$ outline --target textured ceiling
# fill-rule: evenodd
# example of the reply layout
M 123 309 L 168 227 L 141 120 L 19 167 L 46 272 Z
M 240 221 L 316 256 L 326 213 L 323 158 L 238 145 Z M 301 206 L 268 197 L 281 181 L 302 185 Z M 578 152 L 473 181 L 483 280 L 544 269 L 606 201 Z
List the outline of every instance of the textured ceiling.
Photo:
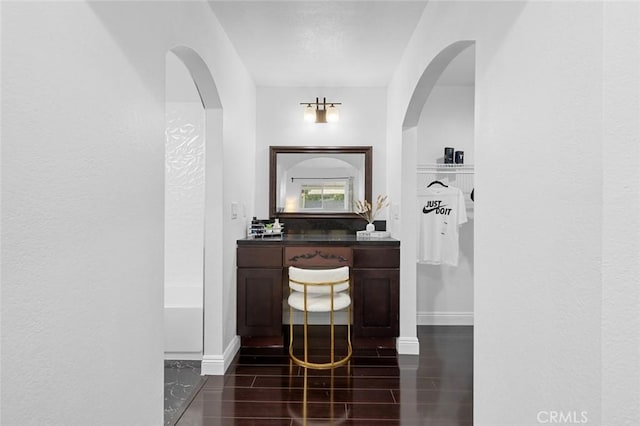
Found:
M 387 86 L 394 71 L 424 9 L 426 1 L 335 1 L 209 1 L 210 5 L 258 86 L 323 87 L 364 87 Z

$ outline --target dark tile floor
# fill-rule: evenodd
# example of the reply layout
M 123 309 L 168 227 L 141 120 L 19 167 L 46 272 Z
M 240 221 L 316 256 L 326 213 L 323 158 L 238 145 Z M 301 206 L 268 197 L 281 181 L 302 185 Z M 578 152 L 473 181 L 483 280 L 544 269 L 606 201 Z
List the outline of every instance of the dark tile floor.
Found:
M 449 327 L 419 326 L 420 356 L 397 356 L 394 350 L 370 348 L 355 350 L 350 364 L 333 370 L 308 370 L 291 364 L 285 349 L 242 349 L 225 376 L 209 376 L 178 422 L 177 426 L 242 425 L 366 425 L 371 426 L 394 425 L 471 426 L 473 417 L 473 327 Z
M 206 377 L 201 376 L 201 361 L 173 361 L 167 360 L 164 364 L 164 424 L 173 426 L 180 417 L 195 394 L 206 381 Z

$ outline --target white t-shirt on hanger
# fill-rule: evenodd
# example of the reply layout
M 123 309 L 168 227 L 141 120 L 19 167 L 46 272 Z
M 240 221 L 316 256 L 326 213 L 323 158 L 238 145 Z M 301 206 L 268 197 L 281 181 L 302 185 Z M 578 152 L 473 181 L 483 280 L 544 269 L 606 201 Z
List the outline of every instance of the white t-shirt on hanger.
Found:
M 464 196 L 460 189 L 452 186 L 444 187 L 439 185 L 435 185 L 426 189 L 423 195 L 418 197 L 420 217 L 419 221 L 420 227 L 418 254 L 418 262 L 432 264 L 444 264 L 458 266 L 459 250 L 459 226 L 468 221 L 467 219 Z

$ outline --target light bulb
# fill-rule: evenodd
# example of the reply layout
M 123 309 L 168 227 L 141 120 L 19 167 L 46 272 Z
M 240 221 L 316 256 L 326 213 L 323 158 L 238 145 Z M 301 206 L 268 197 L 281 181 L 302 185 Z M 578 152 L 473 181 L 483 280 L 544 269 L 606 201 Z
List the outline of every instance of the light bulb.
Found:
M 327 122 L 329 122 L 334 123 L 339 121 L 339 112 L 338 108 L 334 105 L 332 104 L 327 108 L 326 113 L 326 118 Z
M 312 123 L 315 122 L 316 118 L 316 109 L 310 104 L 309 104 L 305 107 L 304 112 L 304 121 Z

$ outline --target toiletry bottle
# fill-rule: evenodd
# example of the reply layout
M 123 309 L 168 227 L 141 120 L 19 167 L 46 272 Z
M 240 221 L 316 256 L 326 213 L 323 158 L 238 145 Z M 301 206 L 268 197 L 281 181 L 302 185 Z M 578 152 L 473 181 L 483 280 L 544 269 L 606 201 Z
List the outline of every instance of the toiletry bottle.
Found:
M 259 235 L 263 233 L 264 229 L 260 221 L 254 216 L 251 222 L 251 233 L 255 235 Z

